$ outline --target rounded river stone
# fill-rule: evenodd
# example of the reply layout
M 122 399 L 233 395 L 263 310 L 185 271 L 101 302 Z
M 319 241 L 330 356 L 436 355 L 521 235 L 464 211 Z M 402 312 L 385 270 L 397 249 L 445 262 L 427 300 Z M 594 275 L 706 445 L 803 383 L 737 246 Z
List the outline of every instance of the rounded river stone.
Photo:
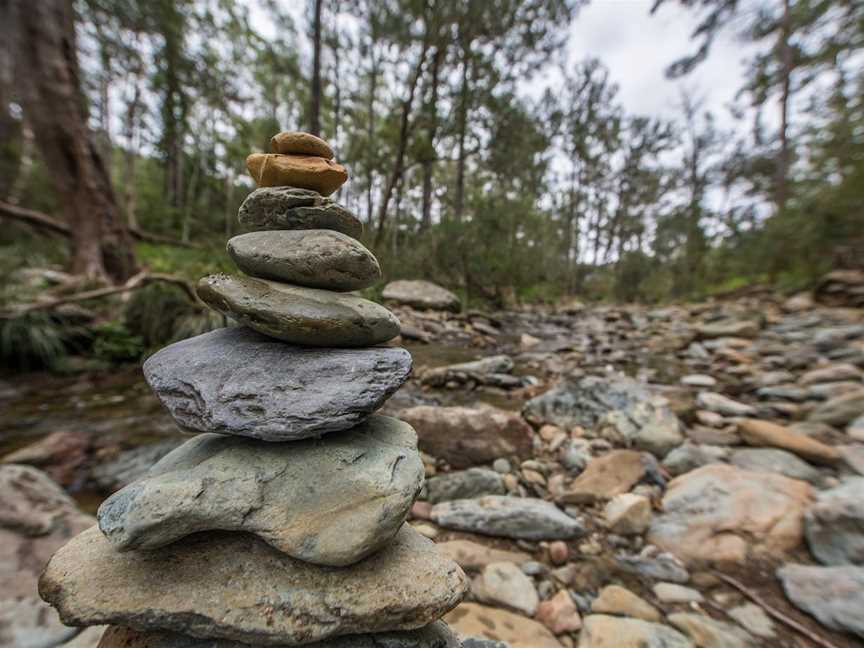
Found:
M 156 549 L 195 532 L 213 530 L 245 531 L 255 534 L 270 545 L 295 558 L 322 565 L 341 566 L 352 564 L 380 549 L 397 533 L 423 483 L 424 468 L 417 449 L 417 436 L 411 426 L 391 417 L 373 416 L 353 429 L 328 435 L 326 442 L 312 440 L 278 443 L 201 433 L 158 461 L 145 478 L 111 495 L 98 510 L 98 523 L 103 533 L 119 551 Z
M 227 247 L 229 254 L 242 271 L 252 276 L 295 284 L 308 287 L 340 291 L 358 290 L 372 285 L 382 277 L 378 262 L 372 253 L 355 239 L 339 232 L 323 229 L 288 231 L 258 231 L 236 236 L 229 240 Z
M 305 648 L 459 648 L 461 644 L 456 636 L 443 621 L 438 621 L 417 630 L 388 632 L 371 635 L 347 635 L 309 644 L 305 644 Z M 111 626 L 105 632 L 98 648 L 250 648 L 249 644 L 242 644 L 230 640 L 210 639 L 199 639 L 170 632 L 142 632 L 121 626 Z
M 327 142 L 320 138 L 309 133 L 297 131 L 285 131 L 277 134 L 271 138 L 270 142 L 272 151 L 276 153 L 287 154 L 308 155 L 322 157 L 328 159 L 334 159 L 334 152 Z
M 259 187 L 289 186 L 313 190 L 325 196 L 332 194 L 349 179 L 345 167 L 325 158 L 315 156 L 254 153 L 246 157 L 246 165 L 251 175 Z
M 411 356 L 405 349 L 394 347 L 359 349 L 327 349 L 290 346 L 242 327 L 232 327 L 214 331 L 170 345 L 149 358 L 142 367 L 147 382 L 180 426 L 188 430 L 245 436 L 270 441 L 285 441 L 313 437 L 354 427 L 380 407 L 407 379 L 411 369 Z
M 75 538 L 53 555 L 38 583 L 41 597 L 57 609 L 63 622 L 71 626 L 121 625 L 142 631 L 166 630 L 198 638 L 228 639 L 257 646 L 300 645 L 348 634 L 362 634 L 415 629 L 428 625 L 456 606 L 467 591 L 468 580 L 457 564 L 441 554 L 433 543 L 405 524 L 391 542 L 369 558 L 344 568 L 322 567 L 287 556 L 250 534 L 226 532 L 199 533 L 151 552 L 117 552 L 95 525 Z
M 292 187 L 262 187 L 250 193 L 241 205 L 238 214 L 238 219 L 241 224 L 253 229 L 262 230 L 286 230 L 325 229 L 338 231 L 354 238 L 359 238 L 363 231 L 363 224 L 352 212 L 314 191 Z
M 325 347 L 366 347 L 385 342 L 400 334 L 400 322 L 389 310 L 371 301 L 352 295 L 279 283 L 266 280 L 219 274 L 201 278 L 197 288 L 198 296 L 212 308 L 263 334 L 288 342 L 300 345 Z

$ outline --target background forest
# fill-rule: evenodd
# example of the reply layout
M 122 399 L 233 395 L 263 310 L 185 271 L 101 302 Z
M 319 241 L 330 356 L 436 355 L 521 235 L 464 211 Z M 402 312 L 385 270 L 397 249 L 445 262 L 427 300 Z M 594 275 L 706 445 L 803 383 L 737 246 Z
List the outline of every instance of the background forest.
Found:
M 695 91 L 682 90 L 679 110 L 661 119 L 626 112 L 602 59 L 590 58 L 563 66 L 569 26 L 579 20 L 580 0 L 315 0 L 301 4 L 271 0 L 48 0 L 34 4 L 11 0 L 0 4 L 4 44 L 0 72 L 0 269 L 7 278 L 23 268 L 64 267 L 99 289 L 135 278 L 141 269 L 183 282 L 227 265 L 223 242 L 236 231 L 236 210 L 253 185 L 243 164 L 250 151 L 265 151 L 271 135 L 284 128 L 315 131 L 330 142 L 352 179 L 334 198 L 356 212 L 366 224 L 365 243 L 379 257 L 387 279 L 425 277 L 461 293 L 470 304 L 500 306 L 568 297 L 649 302 L 692 299 L 758 282 L 788 288 L 803 286 L 828 269 L 862 264 L 864 248 L 864 3 L 848 0 L 655 0 L 654 11 L 677 2 L 698 18 L 691 57 L 668 63 L 670 77 L 695 78 L 721 29 L 756 47 L 738 97 L 736 129 L 721 128 Z M 189 299 L 169 285 L 151 286 L 126 305 L 125 325 L 146 346 L 182 327 Z M 3 339 L 7 349 L 47 311 L 22 307 L 22 292 L 4 290 Z M 529 79 L 554 67 L 556 80 L 537 98 L 519 91 Z M 108 353 L 124 353 L 125 336 L 113 348 L 107 333 Z M 208 324 L 192 321 L 190 332 Z

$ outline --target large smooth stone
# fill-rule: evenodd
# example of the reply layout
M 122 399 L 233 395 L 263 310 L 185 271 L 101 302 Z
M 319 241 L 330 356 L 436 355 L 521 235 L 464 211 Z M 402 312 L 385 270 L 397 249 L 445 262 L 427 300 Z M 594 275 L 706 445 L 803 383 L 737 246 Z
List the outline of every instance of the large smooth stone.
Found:
M 681 633 L 665 625 L 641 620 L 598 614 L 594 614 L 586 617 L 579 638 L 578 648 L 696 648 L 696 645 Z
M 256 645 L 305 644 L 347 634 L 361 634 L 420 628 L 436 620 L 457 604 L 467 590 L 467 579 L 459 566 L 439 553 L 431 542 L 405 524 L 390 544 L 368 558 L 344 569 L 322 567 L 288 557 L 250 534 L 228 532 L 197 534 L 152 552 L 117 552 L 95 526 L 78 536 L 54 555 L 40 578 L 40 595 L 59 610 L 62 621 L 70 625 L 115 624 L 143 631 L 166 630 L 201 638 L 228 639 Z
M 352 212 L 314 191 L 292 187 L 265 187 L 257 189 L 248 195 L 241 205 L 238 214 L 239 222 L 248 227 L 260 230 L 289 230 L 322 229 L 334 230 L 358 239 L 363 233 L 363 224 Z
M 547 628 L 538 622 L 515 613 L 474 603 L 464 603 L 447 615 L 445 620 L 462 638 L 479 637 L 499 641 L 509 648 L 561 648 L 561 645 Z M 490 644 L 469 640 L 464 642 L 466 646 L 477 647 L 481 646 L 485 647 Z M 499 648 L 502 644 L 492 643 L 492 647 Z
M 823 564 L 832 566 L 851 565 L 864 565 L 864 501 L 861 496 L 864 491 L 864 477 L 854 477 L 845 481 L 838 486 L 818 493 L 816 501 L 805 514 L 805 535 L 812 554 Z
M 259 187 L 278 186 L 291 186 L 316 191 L 325 196 L 332 194 L 349 179 L 345 168 L 331 160 L 316 156 L 311 156 L 255 153 L 246 157 L 246 164 L 251 176 Z
M 458 648 L 460 644 L 457 638 L 445 623 L 439 621 L 417 630 L 389 632 L 372 635 L 347 635 L 305 645 L 306 648 Z M 209 639 L 200 639 L 170 632 L 142 632 L 121 626 L 112 626 L 106 632 L 98 648 L 250 648 L 249 644 L 242 644 L 231 640 Z
M 459 299 L 456 295 L 440 286 L 431 282 L 423 280 L 397 280 L 387 284 L 382 293 L 382 298 L 387 300 L 421 309 L 459 311 L 461 304 Z
M 794 564 L 788 564 L 779 568 L 776 573 L 786 595 L 795 606 L 816 618 L 821 624 L 836 630 L 853 633 L 864 640 L 864 616 L 861 611 L 864 607 L 864 567 L 846 565 L 830 567 Z
M 333 150 L 326 141 L 312 134 L 299 131 L 284 131 L 273 136 L 270 141 L 271 147 L 274 153 L 316 156 L 328 159 L 333 159 L 335 154 Z
M 43 472 L 30 466 L 9 464 L 0 466 L 0 646 L 11 648 L 39 648 L 59 645 L 76 635 L 76 631 L 62 624 L 54 611 L 38 597 L 36 585 L 41 569 L 52 554 L 73 536 L 92 525 L 92 517 L 81 512 L 73 500 Z
M 381 278 L 381 271 L 377 260 L 371 252 L 355 239 L 336 231 L 321 229 L 311 230 L 258 231 L 236 236 L 228 241 L 227 250 L 239 268 L 250 275 L 309 287 L 340 291 L 358 290 L 370 286 Z
M 437 504 L 432 508 L 431 517 L 439 525 L 443 527 L 487 535 L 532 540 L 557 539 L 570 539 L 581 535 L 586 531 L 581 523 L 558 509 L 554 504 L 539 499 L 492 495 L 477 499 L 458 500 Z
M 326 349 L 293 347 L 240 326 L 218 330 L 170 345 L 149 358 L 143 368 L 147 382 L 181 427 L 189 430 L 246 436 L 269 441 L 286 441 L 312 437 L 353 427 L 379 408 L 407 379 L 411 369 L 411 356 L 405 349 L 394 347 L 359 349 Z
M 423 483 L 424 467 L 416 448 L 417 436 L 409 425 L 391 417 L 373 416 L 353 429 L 329 435 L 326 442 L 310 440 L 287 443 L 269 443 L 251 439 L 210 434 L 198 435 L 162 459 L 144 479 L 117 492 L 102 504 L 98 512 L 99 528 L 120 551 L 158 548 L 192 533 L 209 530 L 233 530 L 253 533 L 274 547 L 294 557 L 321 565 L 340 566 L 352 564 L 381 548 L 399 529 Z
M 383 306 L 357 296 L 278 283 L 264 280 L 218 274 L 202 278 L 197 287 L 198 296 L 212 308 L 268 336 L 299 345 L 326 347 L 365 347 L 385 342 L 400 335 L 400 324 L 397 318 Z

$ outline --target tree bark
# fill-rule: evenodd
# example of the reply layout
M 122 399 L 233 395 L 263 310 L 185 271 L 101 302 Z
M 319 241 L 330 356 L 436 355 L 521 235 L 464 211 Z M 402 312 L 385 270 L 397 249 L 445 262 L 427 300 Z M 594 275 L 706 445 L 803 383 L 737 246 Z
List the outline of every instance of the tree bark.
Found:
M 314 135 L 319 136 L 321 131 L 320 121 L 321 99 L 321 17 L 323 0 L 315 0 L 313 26 L 313 38 L 314 46 L 312 79 L 311 84 L 310 109 L 310 132 Z
M 457 119 L 458 139 L 458 148 L 456 182 L 454 202 L 454 219 L 457 223 L 462 221 L 464 208 L 465 164 L 466 153 L 465 146 L 467 131 L 469 92 L 469 69 L 471 62 L 470 42 L 463 46 L 462 73 L 460 87 L 460 96 Z
M 131 237 L 121 218 L 104 160 L 89 131 L 80 85 L 75 36 L 75 17 L 72 3 L 64 0 L 4 0 L 1 19 L 14 21 L 16 78 L 24 110 L 33 128 L 37 145 L 53 181 L 71 233 L 72 249 L 70 268 L 73 273 L 103 280 L 126 281 L 137 269 Z
M 435 157 L 435 142 L 438 126 L 438 118 L 437 109 L 439 82 L 439 70 L 446 51 L 444 47 L 438 46 L 432 61 L 430 88 L 430 95 L 427 113 L 428 123 L 428 142 L 429 148 L 427 157 L 423 162 L 422 216 L 421 221 L 421 231 L 428 230 L 431 224 L 432 188 Z
M 783 0 L 783 14 L 778 46 L 781 61 L 782 79 L 782 85 L 780 103 L 781 120 L 779 133 L 780 145 L 777 162 L 775 185 L 775 200 L 779 212 L 785 211 L 788 195 L 788 177 L 790 162 L 790 155 L 788 135 L 789 108 L 791 88 L 791 77 L 794 65 L 792 48 L 790 42 L 792 26 L 790 0 Z

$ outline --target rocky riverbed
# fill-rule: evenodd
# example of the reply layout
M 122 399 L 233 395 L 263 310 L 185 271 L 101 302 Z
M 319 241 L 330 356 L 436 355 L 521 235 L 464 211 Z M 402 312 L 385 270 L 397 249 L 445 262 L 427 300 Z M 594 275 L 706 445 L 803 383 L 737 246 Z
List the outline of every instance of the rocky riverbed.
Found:
M 570 305 L 492 313 L 394 309 L 402 322 L 403 345 L 414 355 L 413 376 L 382 410 L 409 422 L 418 432 L 428 481 L 411 514 L 414 527 L 431 538 L 472 577 L 472 594 L 445 619 L 460 634 L 500 640 L 513 647 L 864 646 L 864 505 L 864 310 L 818 303 L 806 293 L 787 300 L 763 293 L 716 302 L 659 308 Z M 184 438 L 147 390 L 138 368 L 109 375 L 10 377 L 0 383 L 0 451 L 4 461 L 30 465 L 51 475 L 86 513 L 80 513 L 62 491 L 26 490 L 46 515 L 37 531 L 20 509 L 0 524 L 8 545 L 0 575 L 21 574 L 0 596 L 0 645 L 8 645 L 12 626 L 30 623 L 47 637 L 39 646 L 59 645 L 71 635 L 37 614 L 34 570 L 17 569 L 10 561 L 36 562 L 61 543 L 106 496 L 136 479 Z M 0 499 L 20 498 L 32 474 L 16 474 Z M 33 615 L 19 613 L 32 599 Z

